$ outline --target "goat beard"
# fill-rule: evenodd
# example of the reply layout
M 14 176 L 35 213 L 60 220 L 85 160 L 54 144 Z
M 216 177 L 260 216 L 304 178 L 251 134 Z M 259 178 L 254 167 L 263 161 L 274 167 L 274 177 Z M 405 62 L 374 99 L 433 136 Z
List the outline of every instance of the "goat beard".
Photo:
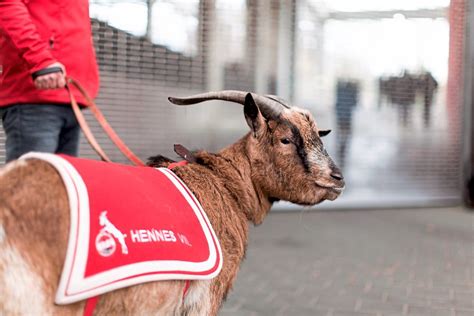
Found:
M 337 198 L 339 194 L 333 191 L 323 188 L 318 187 L 314 188 L 310 188 L 305 190 L 305 188 L 301 188 L 297 191 L 291 192 L 288 198 L 282 198 L 282 199 L 299 205 L 306 206 L 312 206 L 320 203 L 326 200 L 333 200 Z M 308 192 L 303 196 L 301 196 L 301 192 L 305 192 L 303 191 Z
M 340 195 L 340 193 L 335 192 L 331 190 L 328 190 L 327 194 L 326 195 L 325 200 L 328 200 L 333 201 L 339 197 Z

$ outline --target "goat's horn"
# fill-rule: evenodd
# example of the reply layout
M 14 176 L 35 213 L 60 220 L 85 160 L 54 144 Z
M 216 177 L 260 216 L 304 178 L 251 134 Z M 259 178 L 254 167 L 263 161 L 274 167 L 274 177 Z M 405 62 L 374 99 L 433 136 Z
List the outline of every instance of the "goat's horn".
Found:
M 245 102 L 245 98 L 248 92 L 231 90 L 223 90 L 225 91 L 209 92 L 181 98 L 171 97 L 167 99 L 172 103 L 178 105 L 189 105 L 210 100 L 221 100 L 239 103 L 243 105 Z M 262 96 L 252 93 L 252 96 L 258 106 L 264 117 L 269 118 L 275 118 L 280 115 L 284 108 L 291 108 L 280 99 L 273 96 Z

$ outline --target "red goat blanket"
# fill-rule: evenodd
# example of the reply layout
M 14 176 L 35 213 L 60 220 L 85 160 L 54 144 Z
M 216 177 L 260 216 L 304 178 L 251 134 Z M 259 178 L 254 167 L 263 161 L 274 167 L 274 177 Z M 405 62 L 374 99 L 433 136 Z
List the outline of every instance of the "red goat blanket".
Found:
M 79 301 L 117 289 L 149 281 L 183 279 L 190 280 L 214 278 L 220 271 L 222 266 L 222 255 L 219 243 L 206 215 L 198 201 L 183 182 L 170 170 L 165 168 L 137 167 L 42 153 L 29 153 L 21 159 L 37 158 L 46 161 L 55 167 L 63 179 L 68 195 L 71 219 L 67 253 L 55 301 L 58 304 L 67 304 Z

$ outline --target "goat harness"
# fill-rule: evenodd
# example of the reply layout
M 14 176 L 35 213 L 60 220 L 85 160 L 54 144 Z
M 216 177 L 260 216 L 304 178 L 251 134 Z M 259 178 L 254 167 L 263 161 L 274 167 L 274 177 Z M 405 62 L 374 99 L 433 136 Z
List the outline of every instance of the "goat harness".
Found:
M 138 167 L 43 153 L 29 153 L 20 159 L 36 158 L 45 161 L 52 165 L 61 176 L 67 190 L 70 209 L 70 224 L 69 239 L 64 266 L 55 300 L 56 304 L 68 304 L 87 299 L 84 315 L 91 315 L 97 300 L 97 296 L 113 290 L 146 282 L 165 280 L 195 280 L 210 279 L 218 275 L 222 266 L 222 255 L 219 243 L 211 225 L 199 202 L 185 184 L 169 168 Z M 187 281 L 184 292 L 190 286 Z

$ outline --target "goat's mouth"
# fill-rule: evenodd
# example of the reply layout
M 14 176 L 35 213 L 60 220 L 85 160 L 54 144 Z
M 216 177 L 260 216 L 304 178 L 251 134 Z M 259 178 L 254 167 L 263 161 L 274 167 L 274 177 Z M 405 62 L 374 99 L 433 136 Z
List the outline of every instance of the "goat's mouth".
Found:
M 329 191 L 338 195 L 340 195 L 344 189 L 345 187 L 345 185 L 344 184 L 340 185 L 327 185 L 321 184 L 316 182 L 316 185 L 319 187 Z
M 325 199 L 328 200 L 333 201 L 337 199 L 341 194 L 344 188 L 344 186 L 325 186 L 317 185 L 321 188 L 325 190 L 326 190 Z

